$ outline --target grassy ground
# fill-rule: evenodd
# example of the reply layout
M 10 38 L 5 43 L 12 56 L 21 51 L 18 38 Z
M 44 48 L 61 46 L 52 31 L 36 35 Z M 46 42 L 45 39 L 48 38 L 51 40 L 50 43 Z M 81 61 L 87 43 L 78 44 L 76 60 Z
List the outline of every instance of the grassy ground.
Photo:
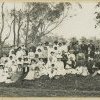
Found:
M 18 96 L 25 96 L 23 97 L 32 96 L 48 96 L 46 97 L 51 96 L 76 96 L 74 97 L 85 96 L 89 97 L 92 96 L 100 96 L 100 76 L 98 76 L 98 75 L 94 77 L 88 76 L 87 77 L 72 75 L 68 75 L 64 77 L 62 77 L 59 79 L 50 79 L 46 76 L 47 77 L 42 77 L 39 79 L 33 81 L 29 81 L 25 80 L 22 82 L 19 81 L 19 82 L 12 84 L 6 84 L 4 83 L 0 84 L 0 95 L 3 96 L 12 96 L 10 97 L 15 96 L 13 97 Z

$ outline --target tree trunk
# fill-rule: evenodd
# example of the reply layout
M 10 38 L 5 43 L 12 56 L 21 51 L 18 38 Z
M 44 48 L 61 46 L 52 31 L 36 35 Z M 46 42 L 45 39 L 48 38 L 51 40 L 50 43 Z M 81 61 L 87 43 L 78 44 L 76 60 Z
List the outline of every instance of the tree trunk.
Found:
M 16 38 L 15 25 L 16 22 L 14 21 L 16 20 L 15 15 L 15 5 L 14 8 L 14 16 L 13 29 L 13 33 L 14 35 L 13 44 L 15 48 L 16 42 Z
M 21 18 L 19 14 L 19 16 L 18 26 L 17 39 L 17 46 L 19 46 L 20 40 L 20 34 L 21 22 Z
M 27 41 L 28 43 L 28 38 L 29 26 L 29 13 L 27 13 L 27 20 L 26 33 L 26 37 L 25 42 L 25 46 L 27 49 L 27 43 L 28 45 Z

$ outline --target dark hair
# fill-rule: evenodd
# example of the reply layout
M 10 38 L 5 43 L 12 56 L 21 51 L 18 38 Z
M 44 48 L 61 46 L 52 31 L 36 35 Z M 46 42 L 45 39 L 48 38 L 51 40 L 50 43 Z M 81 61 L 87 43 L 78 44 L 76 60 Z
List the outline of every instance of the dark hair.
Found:
M 57 50 L 57 47 L 54 47 L 54 50 Z
M 36 62 L 36 60 L 35 59 L 31 59 L 31 63 L 32 61 Z
M 51 64 L 51 66 L 55 66 L 55 64 Z
M 57 40 L 53 42 L 56 44 L 59 42 Z

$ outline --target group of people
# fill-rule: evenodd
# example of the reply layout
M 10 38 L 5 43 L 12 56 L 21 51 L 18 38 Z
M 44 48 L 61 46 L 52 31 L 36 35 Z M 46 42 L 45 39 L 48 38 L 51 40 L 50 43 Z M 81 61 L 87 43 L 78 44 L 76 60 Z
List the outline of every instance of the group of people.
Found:
M 22 46 L 16 48 L 14 47 L 13 46 L 9 52 L 8 56 L 5 54 L 4 53 L 0 60 L 0 82 L 11 83 L 13 83 L 19 80 L 19 79 L 34 80 L 37 78 L 39 78 L 42 76 L 49 76 L 50 80 L 52 78 L 58 79 L 57 78 L 63 77 L 68 74 L 75 74 L 85 76 L 91 75 L 94 76 L 98 74 L 100 74 L 100 52 L 99 48 L 95 47 L 95 46 L 92 40 L 90 40 L 90 41 L 87 45 L 84 40 L 83 42 L 82 40 L 81 45 L 78 41 L 74 42 L 70 42 L 70 43 L 54 41 L 54 43 L 44 42 L 46 43 L 39 43 L 37 47 L 31 47 L 27 50 L 24 45 L 20 45 Z

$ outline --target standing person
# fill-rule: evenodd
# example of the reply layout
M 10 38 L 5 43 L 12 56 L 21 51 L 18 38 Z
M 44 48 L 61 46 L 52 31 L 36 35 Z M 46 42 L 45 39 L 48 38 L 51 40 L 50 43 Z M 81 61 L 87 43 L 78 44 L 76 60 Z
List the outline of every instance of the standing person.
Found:
M 5 65 L 0 64 L 0 83 L 3 82 L 5 82 L 6 78 L 7 78 L 4 74 L 4 67 L 3 66 Z
M 54 51 L 51 51 L 50 55 L 48 59 L 48 63 L 51 64 L 56 62 L 57 61 L 57 57 L 56 59 Z
M 76 67 L 77 73 L 78 74 L 84 76 L 85 76 L 89 75 L 88 68 L 87 70 L 86 64 L 85 55 L 82 51 L 81 49 L 80 52 L 77 54 L 76 59 L 76 63 L 77 69 Z
M 55 63 L 56 65 L 57 71 L 57 75 L 62 75 L 63 77 L 66 73 L 65 69 L 64 68 L 64 63 L 61 61 L 62 57 L 63 56 L 58 55 L 57 58 L 57 62 Z
M 14 46 L 9 47 L 11 48 L 9 52 L 9 56 L 10 54 L 11 56 L 13 51 L 15 54 L 15 50 Z
M 34 59 L 35 57 L 35 52 L 33 52 L 32 48 L 31 48 L 28 53 L 28 57 L 31 63 L 31 59 Z
M 21 57 L 22 59 L 25 54 L 26 56 L 25 52 L 20 48 L 22 47 L 19 47 L 16 53 L 16 59 L 20 58 Z
M 55 64 L 52 63 L 48 68 L 48 74 L 50 79 L 54 78 L 57 74 L 57 69 L 55 65 Z
M 45 64 L 47 63 L 48 59 L 48 47 L 45 46 L 43 52 L 43 60 Z
M 64 65 L 64 69 L 66 66 L 66 64 L 68 60 L 68 57 L 64 50 L 63 49 L 62 53 L 61 57 L 62 55 L 62 59 L 61 59 Z
M 94 59 L 95 51 L 95 47 L 92 40 L 90 40 L 90 43 L 88 45 L 88 57 L 92 58 L 93 59 Z
M 7 67 L 10 67 L 12 65 L 12 61 L 16 59 L 12 59 L 14 58 L 11 56 L 10 56 L 7 63 L 6 64 Z
M 82 45 L 81 43 L 80 47 L 82 51 L 85 55 L 85 58 L 88 59 L 88 55 L 87 57 L 88 53 L 88 45 L 84 42 L 86 41 L 82 41 Z
M 29 67 L 29 72 L 25 78 L 23 79 L 30 80 L 34 80 L 35 78 L 35 71 L 34 71 L 36 67 L 37 66 L 36 61 L 35 59 L 31 59 L 31 65 Z
M 57 40 L 55 41 L 54 42 L 53 48 L 57 47 L 58 49 L 58 41 Z
M 36 49 L 36 51 L 41 50 L 42 53 L 43 50 L 43 44 L 41 43 L 39 43 Z
M 67 53 L 68 52 L 68 48 L 66 42 L 62 42 L 62 51 L 65 51 Z
M 78 41 L 77 40 L 74 46 L 74 54 L 77 55 L 78 54 L 80 50 L 80 46 Z
M 4 64 L 7 59 L 8 61 L 8 58 L 6 54 L 3 54 L 3 58 L 2 56 L 0 60 L 2 61 L 0 62 Z
M 23 77 L 25 78 L 29 71 L 29 61 L 27 55 L 25 58 L 24 56 L 23 67 Z
M 74 52 L 74 50 L 69 50 L 68 59 L 72 59 L 72 61 L 75 61 L 76 59 Z
M 62 44 L 63 43 L 59 43 L 58 46 L 58 51 L 61 56 L 62 53 L 62 49 L 63 51 Z
M 99 48 L 96 48 L 95 54 L 94 57 L 94 65 L 93 70 L 94 68 L 93 76 L 98 75 L 96 74 L 100 74 L 100 52 Z
M 37 49 L 35 53 L 36 54 L 38 54 L 39 58 L 43 58 L 43 50 L 39 49 Z

